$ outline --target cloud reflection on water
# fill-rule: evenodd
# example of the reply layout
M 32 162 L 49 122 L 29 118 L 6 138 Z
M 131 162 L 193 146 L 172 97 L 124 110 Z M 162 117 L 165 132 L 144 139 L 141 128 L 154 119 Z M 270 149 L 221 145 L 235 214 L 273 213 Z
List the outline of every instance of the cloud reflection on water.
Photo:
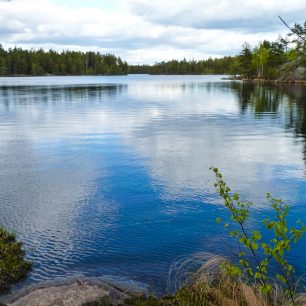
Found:
M 260 209 L 265 192 L 269 191 L 293 203 L 301 201 L 300 184 L 305 178 L 304 151 L 305 133 L 305 116 L 304 91 L 294 91 L 295 95 L 289 90 L 222 82 L 216 77 L 197 77 L 124 77 L 110 78 L 105 85 L 105 78 L 88 78 L 89 85 L 81 85 L 86 78 L 65 79 L 66 84 L 61 84 L 61 78 L 50 79 L 38 78 L 36 87 L 21 83 L 30 81 L 17 80 L 18 86 L 7 85 L 0 87 L 0 206 L 2 218 L 1 222 L 19 232 L 28 245 L 33 248 L 32 257 L 40 260 L 31 279 L 41 279 L 87 269 L 118 269 L 118 263 L 132 265 L 136 270 L 139 263 L 135 258 L 141 245 L 147 259 L 156 262 L 160 253 L 175 246 L 167 244 L 176 239 L 183 251 L 189 250 L 190 220 L 198 227 L 203 226 L 197 216 L 200 202 L 206 212 L 212 213 L 211 205 L 220 203 L 214 192 L 212 175 L 208 169 L 211 165 L 220 167 L 230 185 L 246 197 L 258 200 Z M 192 229 L 196 245 L 208 245 L 197 229 Z M 173 254 L 168 252 L 162 265 L 167 266 L 167 261 L 178 251 L 173 249 Z M 161 246 L 159 230 L 168 231 Z M 150 266 L 143 262 L 141 274 Z M 210 235 L 211 225 L 207 225 L 205 235 Z M 144 222 L 149 217 L 150 227 Z M 51 86 L 55 79 L 57 86 Z M 214 247 L 214 240 L 209 243 Z

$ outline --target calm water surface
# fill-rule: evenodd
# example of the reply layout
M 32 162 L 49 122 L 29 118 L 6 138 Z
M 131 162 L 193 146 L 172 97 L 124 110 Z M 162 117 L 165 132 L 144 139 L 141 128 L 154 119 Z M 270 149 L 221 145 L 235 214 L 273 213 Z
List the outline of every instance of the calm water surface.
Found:
M 250 227 L 260 227 L 259 219 L 272 213 L 264 198 L 267 191 L 286 200 L 291 207 L 292 222 L 299 217 L 306 222 L 305 198 L 306 192 L 305 176 L 306 144 L 306 87 L 244 84 L 237 82 L 223 81 L 217 76 L 123 76 L 119 77 L 57 77 L 35 78 L 0 78 L 0 223 L 16 232 L 25 245 L 29 258 L 35 263 L 32 272 L 23 285 L 78 274 L 91 276 L 118 275 L 148 284 L 155 290 L 161 292 L 165 290 L 169 266 L 176 257 L 202 251 L 226 255 L 231 254 L 227 246 L 231 247 L 227 234 L 214 220 L 219 216 L 225 216 L 226 212 L 214 191 L 214 178 L 208 167 L 215 165 L 221 169 L 228 183 L 246 198 L 256 202 Z M 300 274 L 306 272 L 305 239 L 293 250 L 292 257 Z

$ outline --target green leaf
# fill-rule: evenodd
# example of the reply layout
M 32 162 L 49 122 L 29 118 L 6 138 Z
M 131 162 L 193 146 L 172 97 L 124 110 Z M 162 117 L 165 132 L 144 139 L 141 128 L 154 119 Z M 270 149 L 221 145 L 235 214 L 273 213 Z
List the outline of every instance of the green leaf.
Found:
M 253 249 L 253 250 L 257 251 L 258 249 L 258 244 L 253 242 L 252 241 L 251 245 Z
M 271 292 L 272 288 L 273 287 L 269 284 L 265 284 L 265 285 L 259 287 L 262 293 L 265 294 L 269 294 Z
M 284 285 L 286 282 L 286 281 L 285 277 L 281 276 L 283 275 L 277 274 L 276 275 L 277 280 L 283 283 Z
M 262 236 L 262 234 L 258 231 L 253 231 L 253 239 L 256 240 L 261 240 Z

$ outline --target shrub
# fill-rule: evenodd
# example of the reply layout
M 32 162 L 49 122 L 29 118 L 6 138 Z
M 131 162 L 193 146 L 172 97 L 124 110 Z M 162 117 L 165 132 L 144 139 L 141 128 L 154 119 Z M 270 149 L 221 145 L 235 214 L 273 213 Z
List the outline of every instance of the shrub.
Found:
M 24 259 L 25 252 L 22 248 L 22 243 L 16 241 L 16 236 L 12 233 L 1 227 L 0 228 L 0 293 L 2 293 L 9 290 L 10 286 L 25 277 L 30 269 L 32 264 Z
M 231 275 L 236 276 L 246 275 L 248 280 L 257 285 L 262 294 L 271 295 L 274 285 L 279 284 L 284 288 L 284 292 L 290 299 L 293 305 L 295 305 L 295 295 L 297 287 L 294 268 L 288 259 L 288 253 L 290 252 L 292 244 L 296 243 L 303 235 L 306 229 L 299 219 L 297 222 L 297 228 L 289 228 L 286 219 L 290 208 L 280 199 L 273 198 L 268 192 L 267 199 L 276 214 L 273 220 L 265 218 L 262 222 L 267 230 L 273 232 L 273 238 L 269 239 L 261 231 L 247 229 L 247 223 L 249 216 L 249 211 L 253 204 L 249 202 L 242 201 L 237 193 L 232 194 L 230 189 L 222 178 L 222 175 L 217 168 L 211 168 L 215 174 L 216 178 L 215 186 L 218 193 L 223 198 L 225 207 L 229 210 L 232 221 L 238 226 L 238 230 L 230 230 L 230 236 L 236 238 L 239 243 L 242 250 L 237 254 L 240 258 L 239 265 L 226 265 L 227 272 Z M 269 276 L 273 275 L 273 265 L 277 267 L 278 271 L 271 279 Z M 247 254 L 253 258 L 255 265 L 249 260 Z M 229 228 L 231 224 L 225 223 L 225 227 Z M 217 218 L 217 224 L 223 220 Z

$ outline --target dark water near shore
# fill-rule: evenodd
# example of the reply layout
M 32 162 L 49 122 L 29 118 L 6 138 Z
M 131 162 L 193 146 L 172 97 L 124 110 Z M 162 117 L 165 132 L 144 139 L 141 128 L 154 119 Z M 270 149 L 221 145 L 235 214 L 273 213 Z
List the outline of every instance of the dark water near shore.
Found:
M 119 77 L 58 77 L 36 78 L 0 78 L 0 224 L 14 230 L 25 244 L 29 258 L 34 261 L 34 268 L 25 284 L 77 274 L 94 275 L 118 275 L 149 284 L 160 293 L 165 290 L 169 267 L 176 257 L 202 251 L 230 255 L 228 234 L 215 221 L 216 217 L 227 215 L 221 201 L 214 192 L 214 178 L 209 169 L 210 165 L 218 166 L 224 174 L 227 182 L 245 198 L 256 202 L 250 227 L 260 227 L 259 220 L 272 213 L 265 200 L 265 193 L 269 192 L 287 201 L 291 207 L 290 223 L 299 218 L 306 222 L 306 167 L 306 87 L 285 85 L 260 85 L 223 81 L 217 76 L 123 76 Z M 292 250 L 292 257 L 299 273 L 306 273 L 305 238 Z

